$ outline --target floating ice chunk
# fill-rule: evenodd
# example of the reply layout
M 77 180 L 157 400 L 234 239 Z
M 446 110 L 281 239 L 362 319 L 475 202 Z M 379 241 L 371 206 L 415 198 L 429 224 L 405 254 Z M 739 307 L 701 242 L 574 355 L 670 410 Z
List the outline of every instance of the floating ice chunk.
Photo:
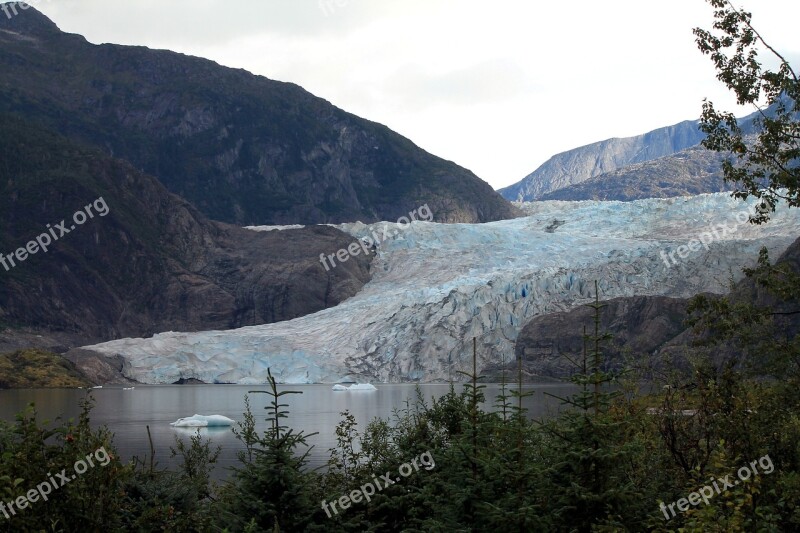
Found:
M 366 384 L 357 384 L 359 383 L 352 385 L 346 390 L 353 391 L 373 391 L 378 389 L 373 385 L 368 383 Z
M 234 425 L 236 421 L 221 415 L 211 415 L 207 416 L 196 414 L 191 417 L 181 418 L 169 425 L 175 427 L 221 427 Z
M 339 384 L 335 384 L 332 388 L 333 391 L 346 391 L 349 389 L 343 385 Z

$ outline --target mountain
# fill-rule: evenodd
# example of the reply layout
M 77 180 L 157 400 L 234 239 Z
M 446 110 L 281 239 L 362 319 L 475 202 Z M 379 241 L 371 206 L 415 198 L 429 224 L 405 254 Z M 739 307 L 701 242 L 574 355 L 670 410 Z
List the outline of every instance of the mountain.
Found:
M 722 163 L 725 157 L 721 154 L 707 150 L 698 145 L 675 154 L 644 162 L 630 165 L 542 195 L 539 200 L 562 200 L 569 201 L 592 200 L 610 200 L 629 201 L 647 198 L 665 198 L 681 196 L 688 196 L 712 192 L 722 192 L 732 190 L 732 186 L 723 179 Z
M 515 341 L 521 329 L 534 317 L 572 309 L 593 300 L 595 279 L 599 281 L 602 299 L 630 296 L 665 296 L 684 299 L 701 292 L 726 293 L 730 277 L 741 276 L 740 267 L 754 262 L 762 245 L 777 255 L 791 245 L 800 233 L 800 210 L 780 207 L 768 225 L 752 226 L 745 221 L 755 209 L 755 201 L 744 203 L 724 194 L 709 194 L 686 198 L 652 199 L 629 202 L 538 202 L 525 204 L 526 217 L 483 224 L 436 224 L 416 221 L 384 240 L 372 265 L 372 278 L 357 295 L 332 308 L 292 320 L 223 332 L 165 333 L 146 339 L 123 339 L 84 348 L 80 354 L 66 354 L 82 368 L 102 366 L 116 368 L 117 376 L 148 383 L 171 383 L 185 378 L 212 382 L 256 383 L 265 381 L 267 367 L 282 382 L 335 382 L 346 379 L 400 382 L 462 380 L 458 372 L 472 370 L 472 338 L 478 341 L 478 371 L 496 367 L 513 359 Z M 358 238 L 384 233 L 393 223 L 339 225 L 344 232 Z
M 430 154 L 384 126 L 347 113 L 291 83 L 278 82 L 237 69 L 225 68 L 211 61 L 167 51 L 109 44 L 93 45 L 80 36 L 64 33 L 32 7 L 11 18 L 0 17 L 0 111 L 43 125 L 66 136 L 100 147 L 108 154 L 127 161 L 143 172 L 156 177 L 171 191 L 188 200 L 210 219 L 243 225 L 335 223 L 353 221 L 396 220 L 426 203 L 439 222 L 485 222 L 518 216 L 518 211 L 472 172 Z
M 371 256 L 361 255 L 328 271 L 320 264 L 319 253 L 332 253 L 358 241 L 330 226 L 260 233 L 209 220 L 186 201 L 169 192 L 155 178 L 142 173 L 124 161 L 113 159 L 94 147 L 84 146 L 43 128 L 0 113 L 0 271 L 0 344 L 6 349 L 33 346 L 58 349 L 125 336 L 150 335 L 160 331 L 224 329 L 292 319 L 337 304 L 356 294 L 368 279 Z M 45 344 L 30 340 L 46 336 Z
M 699 130 L 698 121 L 685 121 L 672 126 L 657 129 L 645 134 L 626 138 L 613 138 L 574 149 L 555 155 L 519 182 L 498 191 L 507 199 L 513 201 L 535 201 L 549 193 L 632 164 L 645 162 L 667 156 L 698 144 L 706 136 Z

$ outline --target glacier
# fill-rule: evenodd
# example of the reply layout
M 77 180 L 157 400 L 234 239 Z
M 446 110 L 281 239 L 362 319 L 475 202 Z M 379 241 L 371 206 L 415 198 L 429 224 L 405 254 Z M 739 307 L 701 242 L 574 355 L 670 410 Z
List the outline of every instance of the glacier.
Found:
M 210 383 L 266 384 L 267 368 L 282 383 L 392 382 L 460 380 L 458 372 L 471 369 L 473 337 L 477 338 L 479 367 L 513 359 L 515 337 L 526 322 L 537 315 L 566 310 L 591 301 L 597 279 L 602 299 L 638 295 L 690 296 L 700 292 L 725 293 L 731 281 L 742 278 L 741 267 L 754 264 L 761 246 L 767 246 L 774 259 L 800 235 L 800 211 L 780 205 L 768 225 L 754 226 L 740 221 L 755 209 L 755 201 L 746 203 L 722 193 L 686 197 L 618 202 L 541 202 L 520 204 L 527 217 L 484 224 L 441 224 L 418 221 L 409 223 L 343 224 L 335 226 L 355 237 L 380 236 L 372 266 L 372 278 L 357 295 L 335 307 L 289 321 L 225 331 L 165 332 L 146 339 L 122 339 L 83 348 L 108 357 L 122 356 L 124 376 L 143 383 L 160 384 L 191 378 Z

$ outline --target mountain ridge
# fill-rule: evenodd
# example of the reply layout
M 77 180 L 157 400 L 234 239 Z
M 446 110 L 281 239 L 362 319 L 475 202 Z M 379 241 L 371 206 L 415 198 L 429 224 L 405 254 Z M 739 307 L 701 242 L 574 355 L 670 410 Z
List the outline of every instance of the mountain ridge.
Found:
M 429 205 L 437 222 L 482 222 L 517 217 L 519 212 L 472 172 L 429 153 L 387 127 L 350 114 L 294 84 L 276 81 L 241 70 L 224 67 L 211 61 L 169 51 L 109 44 L 95 45 L 78 35 L 63 33 L 44 15 L 31 8 L 9 19 L 0 16 L 0 111 L 40 123 L 66 136 L 98 146 L 112 156 L 130 161 L 137 168 L 156 177 L 171 191 L 187 199 L 209 218 L 240 225 L 333 223 L 395 220 L 423 204 Z
M 575 148 L 555 155 L 519 182 L 498 191 L 507 199 L 514 201 L 534 201 L 551 192 L 580 183 L 592 178 L 624 167 L 631 164 L 646 162 L 665 156 L 670 155 L 698 144 L 706 136 L 700 131 L 698 121 L 684 121 L 673 125 L 656 129 L 640 135 L 621 138 L 616 137 Z
M 724 181 L 722 166 L 725 155 L 709 151 L 698 145 L 657 159 L 629 165 L 588 179 L 582 182 L 558 189 L 541 196 L 539 201 L 554 200 L 571 201 L 594 200 L 607 200 L 630 201 L 647 198 L 665 198 L 717 192 L 733 191 L 733 185 Z

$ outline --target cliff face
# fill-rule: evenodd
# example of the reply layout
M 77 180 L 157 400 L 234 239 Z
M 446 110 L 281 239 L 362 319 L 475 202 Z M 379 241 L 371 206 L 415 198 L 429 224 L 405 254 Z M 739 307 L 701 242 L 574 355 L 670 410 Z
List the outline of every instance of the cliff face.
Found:
M 115 157 L 128 160 L 139 169 L 158 178 L 171 191 L 188 200 L 209 218 L 241 225 L 395 220 L 424 204 L 429 205 L 437 222 L 484 222 L 517 216 L 515 208 L 470 171 L 434 156 L 385 127 L 349 114 L 295 85 L 275 81 L 177 53 L 106 44 L 94 46 L 78 35 L 65 34 L 34 8 L 29 9 L 12 18 L 0 17 L 0 112 L 11 113 L 99 147 Z
M 582 182 L 542 195 L 540 200 L 562 200 L 569 201 L 592 200 L 608 200 L 629 201 L 646 198 L 666 198 L 732 190 L 732 185 L 724 181 L 722 167 L 724 155 L 706 150 L 698 145 L 678 153 L 642 163 L 632 164 L 620 169 L 605 173 Z
M 606 306 L 601 311 L 601 333 L 610 333 L 614 337 L 602 345 L 604 361 L 611 366 L 618 366 L 626 353 L 640 357 L 652 356 L 676 342 L 683 336 L 686 329 L 684 325 L 688 300 L 656 296 L 636 296 L 611 299 L 602 303 Z M 565 378 L 577 371 L 568 359 L 579 360 L 583 351 L 583 326 L 589 334 L 593 333 L 594 310 L 585 306 L 566 312 L 561 312 L 536 317 L 525 325 L 515 343 L 515 358 L 520 359 L 527 374 L 542 377 Z
M 357 293 L 369 278 L 370 256 L 361 255 L 327 272 L 319 262 L 319 253 L 332 253 L 357 241 L 350 236 L 328 226 L 259 233 L 208 220 L 189 203 L 167 191 L 156 179 L 140 172 L 126 162 L 109 158 L 98 150 L 78 144 L 46 130 L 0 114 L 0 252 L 5 256 L 0 271 L 0 325 L 12 329 L 3 333 L 0 343 L 8 349 L 26 345 L 31 332 L 54 335 L 52 342 L 64 349 L 82 343 L 172 330 L 191 331 L 230 328 L 292 319 L 339 303 Z M 24 327 L 17 339 L 12 331 Z
M 513 201 L 531 201 L 540 199 L 548 193 L 633 164 L 645 162 L 667 156 L 698 144 L 704 137 L 696 121 L 686 121 L 675 125 L 658 129 L 642 135 L 625 138 L 614 138 L 595 143 L 557 154 L 518 183 L 498 191 L 506 198 Z

